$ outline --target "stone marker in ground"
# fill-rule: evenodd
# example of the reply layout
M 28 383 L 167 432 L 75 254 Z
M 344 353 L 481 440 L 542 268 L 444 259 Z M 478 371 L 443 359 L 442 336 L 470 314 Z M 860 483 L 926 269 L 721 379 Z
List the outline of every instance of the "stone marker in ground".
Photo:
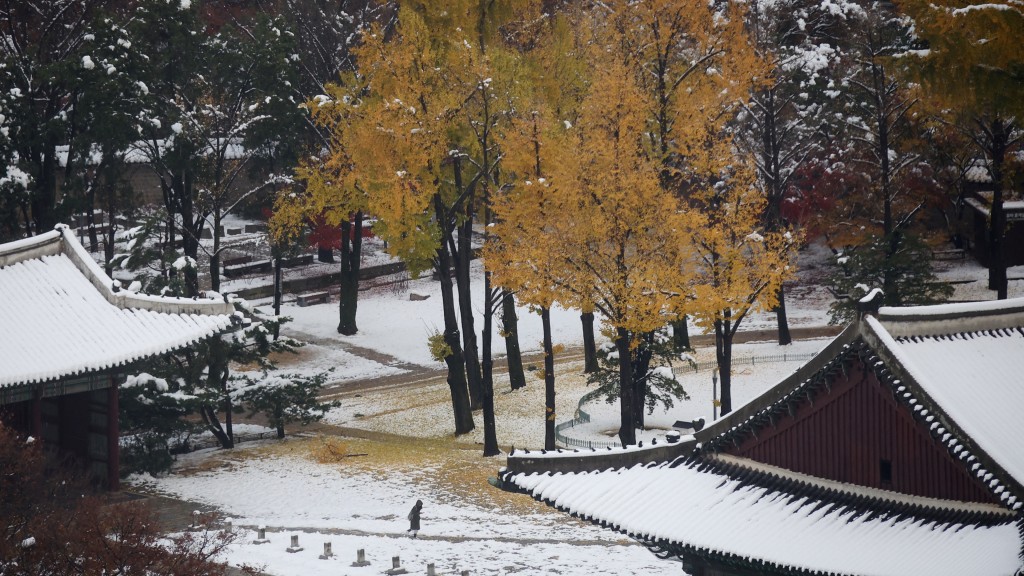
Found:
M 407 570 L 401 567 L 400 562 L 399 556 L 394 556 L 392 559 L 393 564 L 393 568 L 386 571 L 385 573 L 390 576 L 402 574 L 408 574 Z
M 365 549 L 357 549 L 357 561 L 350 566 L 357 567 L 361 567 L 371 565 L 365 558 Z
M 303 548 L 299 546 L 298 535 L 291 535 L 291 545 L 285 550 L 290 553 L 295 553 L 303 550 Z

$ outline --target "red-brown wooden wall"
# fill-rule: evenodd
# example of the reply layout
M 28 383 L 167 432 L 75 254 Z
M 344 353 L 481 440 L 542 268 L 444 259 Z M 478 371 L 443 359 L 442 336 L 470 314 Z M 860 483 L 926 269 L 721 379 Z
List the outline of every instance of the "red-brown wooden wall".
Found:
M 926 428 L 914 420 L 909 410 L 895 400 L 888 386 L 883 386 L 873 373 L 855 360 L 848 368 L 846 377 L 839 375 L 829 391 L 824 389 L 810 402 L 805 400 L 793 414 L 776 420 L 775 425 L 757 431 L 757 437 L 749 437 L 737 447 L 724 450 L 732 454 L 818 477 L 921 496 L 979 502 L 998 502 L 944 447 L 931 438 Z M 882 460 L 891 462 L 891 483 L 883 484 L 881 474 Z

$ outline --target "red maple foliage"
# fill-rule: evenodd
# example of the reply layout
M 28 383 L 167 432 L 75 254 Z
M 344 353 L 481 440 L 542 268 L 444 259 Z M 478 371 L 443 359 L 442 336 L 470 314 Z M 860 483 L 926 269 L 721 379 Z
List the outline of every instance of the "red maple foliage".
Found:
M 26 438 L 0 423 L 0 574 L 7 576 L 47 575 L 52 576 L 74 576 L 108 574 L 122 576 L 182 575 L 199 576 L 223 575 L 225 566 L 216 559 L 236 538 L 235 533 L 204 529 L 167 537 L 161 534 L 153 511 L 146 503 L 132 502 L 112 504 L 92 489 L 84 479 L 45 451 L 40 442 Z M 242 570 L 249 574 L 257 574 L 255 569 L 247 567 Z M 203 518 L 208 528 L 213 518 Z

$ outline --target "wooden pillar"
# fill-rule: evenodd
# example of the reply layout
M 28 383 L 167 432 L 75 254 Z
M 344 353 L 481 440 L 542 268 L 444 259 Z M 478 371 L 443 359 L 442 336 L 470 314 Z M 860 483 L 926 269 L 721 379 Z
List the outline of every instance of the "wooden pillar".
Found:
M 43 430 L 42 419 L 42 384 L 34 390 L 31 409 L 31 435 L 38 441 L 42 441 Z
M 107 414 L 107 467 L 108 489 L 112 491 L 119 491 L 119 404 L 118 395 L 119 389 L 113 376 L 111 376 L 108 391 Z

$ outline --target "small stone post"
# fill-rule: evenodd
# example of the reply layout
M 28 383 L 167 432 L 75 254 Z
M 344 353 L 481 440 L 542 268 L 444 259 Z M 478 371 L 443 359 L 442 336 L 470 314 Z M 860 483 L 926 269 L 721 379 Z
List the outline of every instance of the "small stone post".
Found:
M 435 564 L 433 563 L 428 563 L 427 568 L 427 576 L 436 576 L 435 568 Z
M 264 544 L 270 542 L 266 537 L 266 527 L 262 525 L 257 527 L 257 539 L 253 541 L 253 544 Z
M 303 550 L 303 548 L 299 546 L 298 538 L 299 538 L 297 534 L 293 534 L 291 537 L 291 545 L 285 550 L 290 553 L 295 553 Z
M 353 567 L 360 567 L 367 566 L 370 564 L 365 558 L 365 549 L 357 549 L 357 561 L 352 564 Z
M 402 574 L 408 574 L 407 570 L 401 567 L 400 562 L 400 556 L 395 556 L 392 558 L 393 568 L 386 571 L 386 574 L 390 576 Z
M 323 554 L 319 556 L 319 559 L 324 560 L 328 559 L 333 557 L 332 549 L 332 545 L 330 542 L 326 542 L 322 545 L 324 546 L 324 550 Z

